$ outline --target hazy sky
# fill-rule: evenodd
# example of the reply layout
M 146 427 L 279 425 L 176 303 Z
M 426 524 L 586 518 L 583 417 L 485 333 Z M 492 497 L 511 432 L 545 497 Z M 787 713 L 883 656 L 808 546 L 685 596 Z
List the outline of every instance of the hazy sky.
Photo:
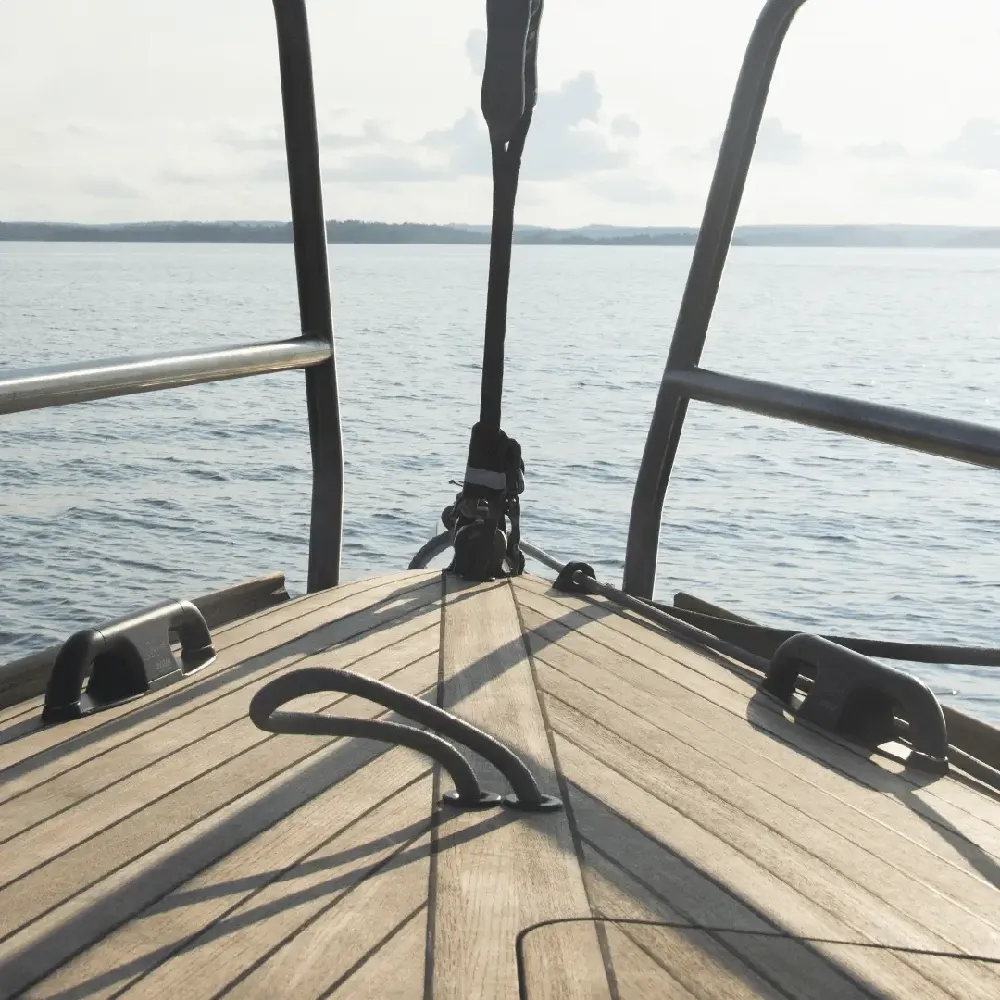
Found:
M 270 0 L 0 0 L 0 218 L 79 221 L 288 218 L 275 44 Z M 809 0 L 792 27 L 779 66 L 740 222 L 887 222 L 1000 224 L 1000 2 L 988 0 Z M 753 0 L 546 0 L 540 40 L 540 98 L 525 154 L 519 222 L 564 226 L 595 222 L 636 225 L 698 224 L 744 46 L 761 3 Z M 326 216 L 394 221 L 489 221 L 488 145 L 478 108 L 485 4 L 474 0 L 312 0 L 309 5 L 323 147 Z

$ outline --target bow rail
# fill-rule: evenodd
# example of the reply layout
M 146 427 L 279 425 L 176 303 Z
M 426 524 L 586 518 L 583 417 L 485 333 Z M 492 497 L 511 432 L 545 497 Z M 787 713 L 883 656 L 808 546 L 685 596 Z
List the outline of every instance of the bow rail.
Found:
M 306 399 L 313 471 L 309 557 L 307 586 L 310 593 L 339 584 L 342 541 L 344 468 L 331 301 L 312 66 L 305 0 L 273 0 L 277 36 L 301 332 L 301 337 L 283 341 L 34 368 L 26 371 L 0 372 L 0 415 L 215 381 L 240 378 L 294 369 L 306 370 Z
M 807 0 L 769 0 L 758 18 L 744 58 L 691 263 L 634 490 L 628 534 L 623 583 L 625 593 L 648 600 L 653 596 L 663 504 L 690 400 L 712 403 L 991 468 L 1000 468 L 1000 430 L 967 422 L 927 415 L 914 411 L 714 372 L 699 367 L 776 63 L 792 19 Z

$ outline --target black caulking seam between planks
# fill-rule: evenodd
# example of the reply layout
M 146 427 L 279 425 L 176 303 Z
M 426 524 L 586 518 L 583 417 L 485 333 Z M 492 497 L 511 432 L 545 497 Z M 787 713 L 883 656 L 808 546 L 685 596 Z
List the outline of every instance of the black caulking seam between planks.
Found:
M 84 804 L 92 797 L 121 782 L 167 760 L 171 757 L 227 729 L 245 722 L 247 718 L 245 714 L 239 714 L 228 721 L 212 729 L 206 729 L 193 739 L 179 745 L 133 770 L 117 774 L 104 785 L 95 788 L 84 798 L 67 805 L 0 840 L 0 845 L 6 844 L 65 812 Z M 134 741 L 128 740 L 68 768 L 64 771 L 14 795 L 4 802 L 0 802 L 0 806 L 31 793 L 85 765 Z M 324 655 L 328 650 L 314 654 L 306 654 L 280 666 L 269 672 L 256 675 L 253 679 L 213 701 L 239 693 L 246 687 L 259 681 L 263 681 L 284 670 L 292 668 L 304 659 Z M 428 629 L 423 629 L 342 665 L 347 669 L 382 652 L 386 649 L 404 643 L 421 636 Z M 143 732 L 135 737 L 136 741 L 200 710 L 204 705 Z M 404 669 L 425 657 L 421 656 L 398 669 Z M 399 671 L 395 669 L 387 678 Z
M 600 765 L 617 774 L 625 781 L 631 784 L 640 791 L 659 802 L 667 808 L 672 809 L 711 837 L 716 838 L 742 857 L 752 866 L 768 874 L 776 880 L 784 885 L 795 895 L 803 899 L 807 898 L 800 890 L 788 882 L 778 874 L 763 864 L 748 856 L 744 850 L 721 836 L 717 831 L 711 830 L 702 823 L 688 815 L 680 806 L 666 802 L 658 795 L 635 782 L 631 777 L 617 768 L 598 758 L 590 751 L 564 732 L 559 731 L 558 735 Z M 945 988 L 930 978 L 922 971 L 901 955 L 898 960 L 907 966 L 921 978 L 946 992 Z M 850 924 L 843 917 L 839 917 L 820 904 L 812 900 L 812 904 L 834 921 L 850 928 Z M 628 823 L 648 837 L 650 836 L 635 824 Z M 720 883 L 715 883 L 732 897 L 731 892 Z M 614 814 L 624 821 L 629 822 L 619 813 Z M 851 927 L 859 934 L 864 934 L 863 930 Z M 897 914 L 905 919 L 906 915 L 897 910 Z M 709 877 L 698 869 L 691 865 L 697 871 L 705 877 Z M 689 864 L 691 864 L 679 855 L 674 855 Z M 605 804 L 604 809 L 609 808 Z M 925 929 L 917 925 L 921 930 Z M 852 880 L 847 879 L 856 885 Z M 585 790 L 581 789 L 586 794 Z
M 661 756 L 650 752 L 625 736 L 592 717 L 561 697 L 551 692 L 546 692 L 548 696 L 589 719 L 592 723 L 632 749 L 660 765 L 663 770 L 677 774 L 684 781 L 689 782 L 701 790 L 706 798 L 743 815 L 751 822 L 762 826 L 803 854 L 855 887 L 879 900 L 896 913 L 913 921 L 915 925 L 928 933 L 936 935 L 953 947 L 959 947 L 955 942 L 949 941 L 932 926 L 928 926 L 901 910 L 896 902 L 874 891 L 867 882 L 859 881 L 857 877 L 835 865 L 825 856 L 805 845 L 790 838 L 783 830 L 756 816 L 752 815 L 694 776 L 674 766 Z M 932 895 L 964 912 L 974 920 L 980 922 L 986 930 L 997 931 L 993 924 L 952 897 L 927 884 L 910 872 L 901 869 L 867 849 L 864 845 L 850 839 L 847 835 L 835 830 L 796 807 L 779 799 L 788 811 L 800 814 L 809 822 L 829 831 L 835 837 L 890 868 L 904 878 L 917 883 Z M 743 780 L 738 773 L 716 762 L 708 755 L 703 753 L 684 741 L 680 741 L 720 769 L 726 770 L 739 782 Z M 595 691 L 600 696 L 640 721 L 647 721 L 626 707 Z M 665 802 L 670 808 L 674 808 L 692 822 L 697 822 L 680 808 Z M 762 792 L 774 796 L 767 787 L 753 784 Z M 591 753 L 570 737 L 564 737 L 586 752 Z M 646 723 L 671 736 L 670 732 L 651 723 Z M 735 845 L 729 845 L 743 854 L 745 853 Z M 643 789 L 649 794 L 660 797 L 648 789 Z M 588 687 L 585 683 L 580 682 L 582 686 Z
M 341 618 L 334 618 L 247 659 L 212 670 L 203 676 L 195 675 L 190 683 L 177 688 L 171 686 L 162 692 L 155 692 L 153 700 L 135 704 L 131 711 L 102 722 L 99 714 L 95 716 L 96 724 L 87 729 L 74 733 L 62 742 L 35 752 L 0 770 L 0 778 L 12 772 L 16 774 L 31 770 L 31 764 L 41 758 L 43 763 L 59 758 L 62 754 L 79 748 L 74 742 L 84 746 L 99 741 L 103 736 L 126 732 L 138 723 L 207 695 L 234 678 L 250 675 L 246 681 L 221 694 L 208 698 L 174 718 L 155 725 L 90 756 L 76 767 L 102 756 L 180 718 L 185 717 L 258 680 L 256 661 L 271 657 L 281 648 L 299 642 L 332 626 L 369 613 L 401 597 L 429 587 L 430 581 L 424 582 L 395 592 L 371 605 L 349 613 Z M 385 627 L 385 622 L 378 623 L 349 633 L 321 650 L 302 654 L 292 659 L 293 663 L 309 656 L 321 655 L 336 646 Z M 387 620 L 395 624 L 403 623 L 408 617 L 430 609 L 434 601 L 429 602 Z M 247 637 L 223 652 L 229 651 L 258 637 L 264 632 Z M 346 596 L 359 596 L 378 587 L 373 586 Z
M 568 783 L 562 770 L 555 741 L 555 735 L 549 719 L 542 687 L 539 682 L 537 668 L 527 637 L 529 631 L 526 627 L 516 590 L 511 583 L 510 588 L 517 616 L 526 657 L 528 661 L 553 765 L 553 769 L 565 810 L 584 891 L 592 917 L 596 915 L 586 875 L 581 838 L 572 805 Z M 595 930 L 601 953 L 611 1000 L 620 1000 L 617 977 L 605 928 L 598 925 Z
M 317 1000 L 326 1000 L 330 997 L 357 972 L 385 947 L 396 935 L 402 931 L 429 905 L 426 901 L 419 905 L 407 915 L 378 942 L 362 956 L 343 974 L 321 994 L 318 996 Z
M 431 834 L 428 883 L 426 936 L 425 941 L 425 961 L 423 991 L 423 1000 L 433 1000 L 433 985 L 435 962 L 439 835 L 441 815 L 441 766 L 435 762 L 433 766 Z M 438 676 L 435 702 L 439 708 L 444 708 L 444 661 L 447 596 L 447 583 L 445 574 L 442 570 L 440 581 L 441 594 L 440 605 L 438 663 Z
M 233 797 L 218 804 L 208 812 L 204 813 L 90 882 L 75 889 L 72 896 L 86 891 L 147 855 L 250 793 L 281 776 L 280 772 L 269 776 L 243 790 Z M 0 892 L 34 873 L 111 829 L 119 825 L 143 810 L 169 796 L 188 787 L 200 778 L 260 747 L 274 736 L 268 737 L 185 783 L 154 799 L 98 832 L 71 846 L 0 887 Z M 0 944 L 26 929 L 66 903 L 71 897 L 67 897 L 0 937 Z M 323 746 L 304 755 L 286 766 L 283 771 L 317 757 L 342 741 L 343 737 L 334 743 Z M 388 744 L 373 752 L 370 761 L 394 748 Z M 373 717 L 379 719 L 392 713 L 385 711 Z M 426 695 L 430 689 L 426 688 L 418 692 L 418 696 Z M 427 658 L 422 656 L 415 663 Z M 413 664 L 399 668 L 400 671 Z

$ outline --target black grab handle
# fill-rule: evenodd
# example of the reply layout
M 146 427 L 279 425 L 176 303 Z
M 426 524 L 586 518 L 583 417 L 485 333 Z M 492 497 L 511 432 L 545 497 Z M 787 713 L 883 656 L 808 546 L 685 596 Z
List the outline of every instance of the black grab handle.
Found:
M 537 38 L 543 0 L 487 0 L 487 47 L 481 95 L 481 107 L 492 140 L 505 144 L 512 138 L 518 125 L 526 113 L 530 114 L 537 100 Z
M 42 714 L 42 723 L 49 724 L 78 718 L 166 685 L 210 663 L 216 657 L 210 632 L 200 611 L 188 601 L 169 601 L 146 610 L 72 635 L 63 645 L 57 655 L 47 687 Z M 170 631 L 177 632 L 181 645 L 181 663 L 176 659 L 170 645 Z M 82 686 L 90 674 L 85 692 Z
M 467 760 L 454 746 L 435 734 L 397 723 L 300 712 L 278 711 L 279 706 L 304 695 L 330 691 L 345 691 L 334 674 L 346 672 L 316 668 L 296 671 L 272 681 L 256 693 L 251 701 L 249 715 L 254 724 L 262 730 L 279 734 L 314 735 L 365 738 L 409 747 L 432 758 L 447 770 L 455 785 L 455 793 L 444 793 L 446 802 L 466 808 L 486 808 L 501 804 L 501 797 L 497 794 L 484 792 Z
M 503 800 L 509 805 L 531 811 L 558 809 L 562 804 L 559 799 L 542 793 L 526 765 L 505 745 L 483 731 L 442 709 L 384 683 L 347 670 L 317 667 L 297 670 L 271 681 L 253 696 L 249 710 L 250 718 L 258 728 L 277 733 L 346 736 L 356 736 L 404 745 L 429 755 L 447 769 L 456 785 L 456 793 L 446 793 L 445 798 L 449 803 L 474 808 L 499 804 L 500 796 L 482 792 L 472 769 L 462 754 L 442 737 L 447 737 L 461 743 L 487 760 L 503 774 L 514 791 Z M 394 723 L 318 715 L 310 713 L 276 711 L 280 706 L 298 697 L 329 691 L 358 695 L 434 730 L 429 732 Z
M 799 674 L 814 676 L 813 684 L 795 716 L 871 748 L 897 738 L 896 715 L 908 722 L 907 738 L 913 747 L 908 763 L 943 774 L 947 769 L 948 744 L 946 723 L 940 704 L 927 686 L 914 676 L 878 663 L 861 654 L 816 635 L 800 633 L 784 641 L 774 653 L 761 688 L 791 707 Z

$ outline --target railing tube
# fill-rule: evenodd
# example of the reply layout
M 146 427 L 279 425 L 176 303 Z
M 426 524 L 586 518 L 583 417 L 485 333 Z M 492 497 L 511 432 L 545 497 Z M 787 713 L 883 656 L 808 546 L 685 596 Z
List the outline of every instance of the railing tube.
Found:
M 623 584 L 624 592 L 649 599 L 653 594 L 662 507 L 687 408 L 687 398 L 683 391 L 668 381 L 665 373 L 697 366 L 702 353 L 778 54 L 794 15 L 807 0 L 770 0 L 759 16 L 744 59 L 707 202 L 671 344 L 664 377 L 659 390 L 633 496 Z
M 664 377 L 687 398 L 783 420 L 964 462 L 984 468 L 1000 469 L 1000 432 L 995 428 L 951 418 L 930 415 L 897 407 L 786 386 L 697 368 L 668 372 Z
M 217 381 L 227 380 L 324 364 L 330 357 L 330 342 L 317 338 L 298 337 L 284 341 L 179 351 L 163 354 L 79 362 L 8 372 L 0 371 L 0 415 L 8 414 Z
M 313 592 L 334 586 L 339 582 L 342 538 L 344 468 L 327 250 L 327 233 L 323 207 L 315 100 L 305 0 L 273 0 L 277 31 L 285 137 L 293 228 L 295 261 L 301 326 L 304 336 L 321 338 L 332 346 L 329 361 L 306 371 L 306 392 L 313 474 L 307 591 Z

